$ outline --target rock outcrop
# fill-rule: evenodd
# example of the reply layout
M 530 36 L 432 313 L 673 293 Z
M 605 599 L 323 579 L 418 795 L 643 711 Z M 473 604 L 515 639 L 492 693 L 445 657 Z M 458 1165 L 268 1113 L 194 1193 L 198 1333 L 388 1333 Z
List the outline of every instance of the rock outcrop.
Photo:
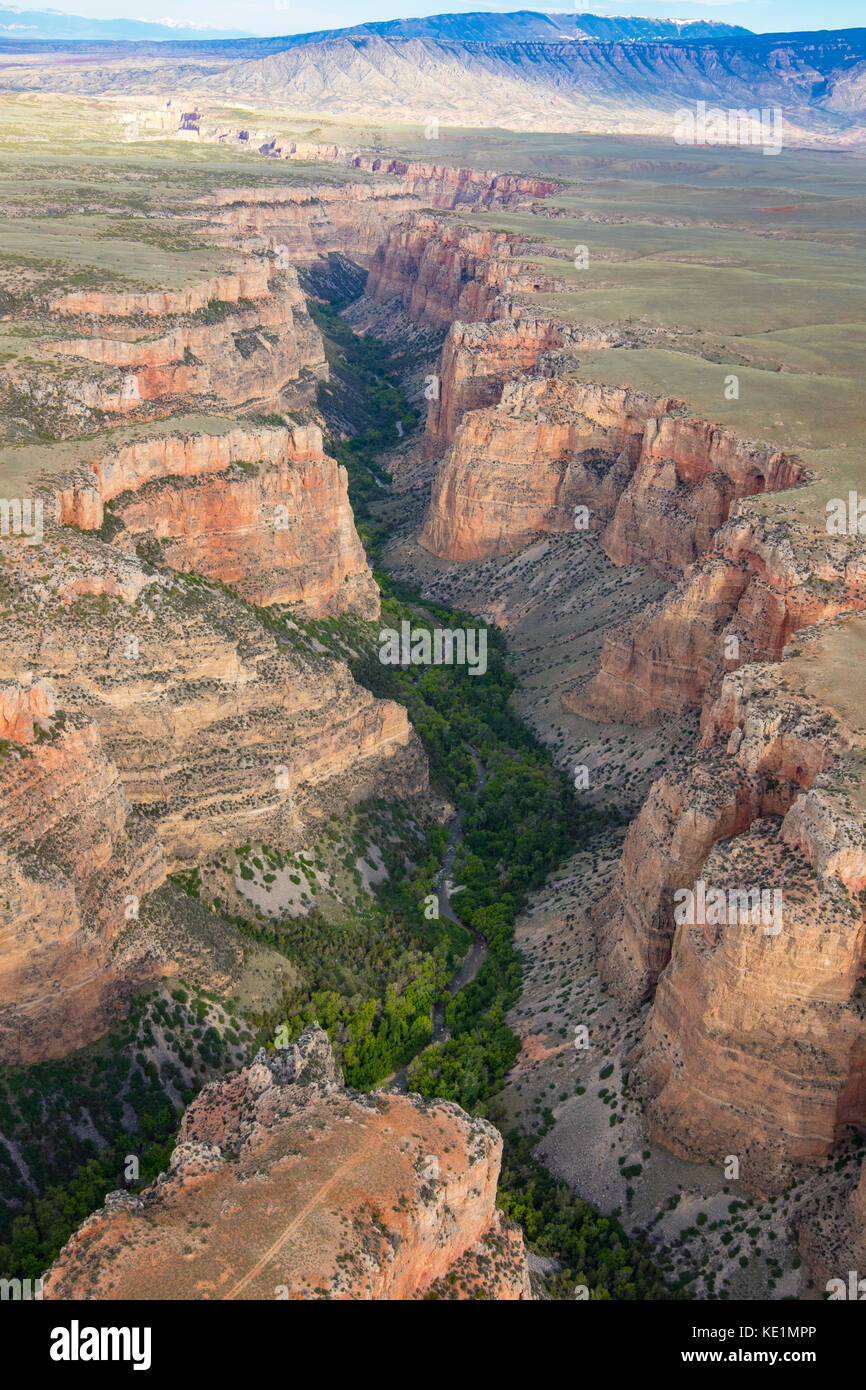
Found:
M 862 897 L 866 881 L 866 837 L 858 809 L 860 729 L 830 714 L 799 674 L 795 691 L 787 682 L 799 669 L 784 661 L 779 667 L 749 665 L 725 677 L 720 695 L 705 717 L 702 753 L 679 774 L 668 773 L 657 781 L 627 836 L 617 883 L 595 912 L 603 976 L 616 994 L 634 1002 L 656 989 L 644 1037 L 633 1055 L 635 1081 L 647 1098 L 649 1126 L 656 1137 L 686 1158 L 719 1161 L 735 1154 L 746 1182 L 765 1193 L 781 1188 L 794 1162 L 827 1154 L 843 1133 L 866 1125 L 866 1024 L 860 986 L 866 952 Z M 821 658 L 824 627 L 803 636 L 814 665 Z M 721 891 L 725 901 L 687 915 L 689 903 L 707 902 L 711 890 Z M 762 913 L 755 912 L 757 890 L 767 894 Z
M 116 1193 L 74 1235 L 44 1278 L 44 1298 L 273 1300 L 402 1300 L 420 1298 L 458 1269 L 457 1296 L 509 1301 L 531 1297 L 522 1236 L 504 1222 L 494 1204 L 503 1142 L 496 1130 L 450 1103 L 382 1091 L 367 1095 L 344 1089 L 324 1032 L 313 1024 L 291 1047 L 271 1054 L 261 1051 L 249 1068 L 205 1088 L 186 1112 L 169 1170 L 138 1196 Z
M 549 376 L 526 376 L 501 385 L 496 370 L 472 372 L 472 359 L 487 360 L 489 343 L 503 341 L 507 353 L 521 365 L 513 340 L 518 333 L 526 356 L 537 368 L 557 342 L 551 326 L 539 341 L 517 324 L 476 325 L 447 340 L 442 355 L 442 385 L 437 410 L 428 417 L 431 449 L 452 434 L 454 440 L 436 472 L 429 509 L 418 538 L 421 544 L 442 558 L 466 560 L 519 550 L 538 532 L 571 529 L 577 504 L 589 509 L 588 530 L 605 524 L 602 547 L 616 564 L 644 563 L 664 578 L 678 577 L 708 551 L 738 498 L 795 485 L 805 471 L 791 456 L 746 443 L 706 422 L 684 418 L 682 406 L 674 400 L 561 375 L 566 362 L 556 356 Z M 465 409 L 464 401 L 498 395 L 498 405 Z
M 0 1062 L 19 1064 L 59 1057 L 101 1035 L 121 1012 L 132 990 L 159 974 L 159 958 L 131 932 L 140 899 L 164 880 L 165 864 L 161 846 L 151 827 L 131 808 L 116 767 L 106 754 L 95 722 L 72 720 L 56 709 L 52 691 L 44 681 L 30 686 L 9 684 L 0 689 L 0 869 L 4 882 L 0 909 Z
M 59 487 L 57 504 L 60 523 L 91 531 L 103 527 L 106 502 L 132 537 L 146 536 L 161 542 L 163 562 L 176 569 L 195 572 L 230 584 L 244 599 L 259 605 L 297 605 L 309 617 L 350 611 L 371 618 L 379 614 L 379 595 L 355 528 L 349 500 L 346 470 L 323 453 L 321 431 L 314 425 L 291 429 L 234 426 L 221 433 L 177 434 L 147 438 L 117 449 Z
M 484 320 L 492 316 L 492 307 L 498 295 L 524 291 L 538 292 L 555 290 L 558 285 L 530 262 L 521 260 L 531 249 L 531 244 L 508 233 L 475 229 L 421 212 L 409 214 L 398 222 L 373 257 L 365 293 L 374 303 L 398 302 L 413 321 L 447 330 L 455 319 L 467 322 Z

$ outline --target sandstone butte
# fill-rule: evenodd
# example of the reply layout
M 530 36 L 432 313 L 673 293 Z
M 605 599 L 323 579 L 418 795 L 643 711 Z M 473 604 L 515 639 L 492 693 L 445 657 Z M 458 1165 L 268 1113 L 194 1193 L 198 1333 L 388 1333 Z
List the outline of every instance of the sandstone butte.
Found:
M 516 1300 L 531 1298 L 522 1234 L 505 1221 L 494 1205 L 502 1150 L 501 1135 L 485 1121 L 471 1118 L 451 1103 L 383 1091 L 366 1094 L 345 1089 L 325 1032 L 312 1024 L 295 1043 L 270 1054 L 261 1050 L 248 1068 L 207 1086 L 185 1112 L 170 1168 L 138 1196 L 117 1192 L 78 1229 L 44 1278 L 44 1299 L 403 1300 L 430 1296 Z

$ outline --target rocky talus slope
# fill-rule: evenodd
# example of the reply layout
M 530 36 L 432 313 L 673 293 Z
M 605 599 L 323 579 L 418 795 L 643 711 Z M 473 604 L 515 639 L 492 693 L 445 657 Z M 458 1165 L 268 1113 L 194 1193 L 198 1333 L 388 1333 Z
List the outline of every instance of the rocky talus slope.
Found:
M 294 1043 L 273 1053 L 260 1052 L 248 1068 L 206 1087 L 187 1110 L 169 1169 L 138 1196 L 117 1192 L 74 1235 L 44 1278 L 45 1299 L 400 1300 L 438 1296 L 518 1300 L 531 1297 L 522 1237 L 494 1207 L 503 1141 L 494 1128 L 450 1103 L 386 1092 L 360 1093 L 345 1089 L 325 1032 L 313 1024 Z

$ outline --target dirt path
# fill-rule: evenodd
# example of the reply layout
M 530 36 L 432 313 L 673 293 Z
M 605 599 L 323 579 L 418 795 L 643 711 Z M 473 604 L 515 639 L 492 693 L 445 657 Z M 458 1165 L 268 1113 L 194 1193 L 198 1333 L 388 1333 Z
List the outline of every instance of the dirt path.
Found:
M 224 1301 L 230 1301 L 240 1294 L 260 1274 L 271 1259 L 275 1256 L 298 1227 L 315 1208 L 321 1205 L 323 1199 L 340 1177 L 356 1164 L 363 1155 L 355 1152 L 337 1168 L 334 1172 L 317 1190 L 285 1228 L 278 1238 L 251 1268 L 246 1275 L 241 1278 L 224 1297 Z

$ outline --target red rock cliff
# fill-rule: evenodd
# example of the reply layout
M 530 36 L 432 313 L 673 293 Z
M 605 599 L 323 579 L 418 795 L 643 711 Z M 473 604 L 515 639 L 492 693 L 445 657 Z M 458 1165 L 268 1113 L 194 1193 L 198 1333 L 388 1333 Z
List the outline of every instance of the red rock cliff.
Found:
M 87 721 L 76 727 L 55 711 L 51 690 L 44 683 L 28 688 L 13 684 L 0 689 L 0 858 L 4 887 L 0 908 L 0 1062 L 17 1065 L 58 1057 L 95 1039 L 119 1016 L 132 990 L 159 974 L 159 961 L 134 941 L 120 948 L 117 939 L 128 926 L 139 900 L 162 881 L 166 871 L 161 847 L 151 828 L 132 812 L 116 768 L 104 751 L 96 724 Z
M 115 502 L 113 510 L 133 536 L 149 535 L 164 543 L 163 558 L 174 568 L 194 571 L 233 585 L 242 596 L 260 605 L 297 603 L 311 616 L 350 611 L 374 618 L 379 612 L 378 592 L 355 528 L 348 496 L 346 471 L 323 453 L 321 431 L 312 425 L 287 429 L 237 426 L 222 434 L 174 435 L 146 439 L 114 451 L 58 491 L 59 521 L 92 530 L 102 526 L 105 502 Z
M 531 1296 L 521 1233 L 505 1224 L 494 1204 L 503 1143 L 495 1128 L 448 1103 L 384 1092 L 365 1095 L 344 1089 L 324 1032 L 314 1024 L 292 1045 L 271 1055 L 261 1051 L 248 1069 L 206 1087 L 186 1113 L 169 1171 L 137 1197 L 116 1193 L 74 1235 L 45 1277 L 44 1298 L 68 1300 L 87 1295 L 111 1299 L 338 1300 L 407 1300 L 449 1290 L 452 1273 L 458 1296 L 517 1301 Z

